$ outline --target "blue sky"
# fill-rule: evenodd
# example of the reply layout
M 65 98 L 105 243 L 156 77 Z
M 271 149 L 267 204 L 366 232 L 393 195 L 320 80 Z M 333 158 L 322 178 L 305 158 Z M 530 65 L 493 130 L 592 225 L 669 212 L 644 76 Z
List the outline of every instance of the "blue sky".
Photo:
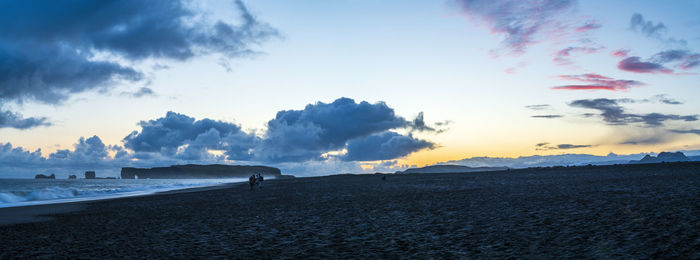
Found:
M 93 3 L 75 0 L 63 4 L 39 1 L 21 3 L 3 1 L 0 51 L 0 103 L 0 156 L 2 176 L 27 177 L 39 172 L 70 172 L 92 167 L 112 174 L 122 166 L 159 166 L 177 163 L 271 164 L 293 174 L 319 174 L 400 169 L 410 165 L 425 165 L 479 156 L 508 157 L 570 153 L 604 155 L 700 149 L 698 77 L 700 53 L 700 3 L 693 1 L 405 1 L 208 1 L 194 2 L 162 1 L 143 8 L 132 2 Z M 191 127 L 166 127 L 143 143 L 156 140 L 158 136 L 180 136 L 165 146 L 140 150 L 129 144 L 127 137 L 167 120 L 169 115 L 193 122 Z M 191 129 L 200 120 L 220 122 L 225 128 Z M 422 111 L 424 127 L 414 122 Z M 284 117 L 300 113 L 299 121 Z M 69 11 L 73 18 L 55 15 Z

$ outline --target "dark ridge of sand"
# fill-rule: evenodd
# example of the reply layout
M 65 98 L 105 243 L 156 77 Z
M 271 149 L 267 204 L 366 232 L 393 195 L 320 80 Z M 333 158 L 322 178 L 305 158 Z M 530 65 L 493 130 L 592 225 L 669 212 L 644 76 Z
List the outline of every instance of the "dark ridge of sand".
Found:
M 677 259 L 700 258 L 700 165 L 696 163 L 673 163 L 630 167 L 586 167 L 535 169 L 486 173 L 389 175 L 386 182 L 378 175 L 346 175 L 266 181 L 263 191 L 249 191 L 247 183 L 224 188 L 86 203 L 84 210 L 55 215 L 52 221 L 0 226 L 0 259 L 29 258 L 236 258 L 478 258 L 670 258 Z

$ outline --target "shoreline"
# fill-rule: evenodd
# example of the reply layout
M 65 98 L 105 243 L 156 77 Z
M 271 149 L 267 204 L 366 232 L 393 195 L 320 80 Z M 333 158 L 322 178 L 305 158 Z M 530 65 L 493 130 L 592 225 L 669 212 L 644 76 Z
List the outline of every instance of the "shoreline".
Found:
M 244 182 L 235 182 L 233 183 L 224 183 L 198 187 L 193 187 L 164 191 L 159 191 L 151 193 L 126 196 L 99 198 L 85 198 L 85 200 L 51 203 L 28 205 L 22 205 L 6 207 L 0 207 L 0 226 L 37 222 L 48 221 L 55 219 L 50 215 L 65 214 L 84 210 L 88 205 L 86 204 L 124 199 L 165 195 L 215 190 L 220 189 L 224 189 L 238 185 L 244 184 Z

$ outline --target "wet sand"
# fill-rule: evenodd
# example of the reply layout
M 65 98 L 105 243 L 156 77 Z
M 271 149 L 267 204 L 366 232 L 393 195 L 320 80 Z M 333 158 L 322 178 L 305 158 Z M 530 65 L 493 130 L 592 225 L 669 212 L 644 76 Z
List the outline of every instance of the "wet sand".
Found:
M 1 259 L 24 258 L 153 258 L 285 258 L 306 257 L 329 258 L 460 258 L 558 258 L 565 257 L 588 258 L 700 258 L 700 163 L 667 163 L 667 164 L 529 169 L 505 172 L 389 175 L 385 182 L 380 175 L 346 175 L 266 181 L 263 190 L 250 191 L 246 183 L 212 189 L 83 203 L 84 209 L 51 215 L 52 220 L 0 226 Z

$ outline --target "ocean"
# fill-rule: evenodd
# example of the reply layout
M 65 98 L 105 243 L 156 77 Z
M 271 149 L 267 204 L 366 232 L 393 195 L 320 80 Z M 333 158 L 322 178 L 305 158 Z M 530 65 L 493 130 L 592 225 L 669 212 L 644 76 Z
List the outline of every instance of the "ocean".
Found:
M 233 179 L 71 179 L 0 179 L 0 208 L 22 206 L 94 200 L 144 195 L 160 192 L 199 187 L 211 186 L 228 183 L 246 182 L 248 178 L 235 178 Z

